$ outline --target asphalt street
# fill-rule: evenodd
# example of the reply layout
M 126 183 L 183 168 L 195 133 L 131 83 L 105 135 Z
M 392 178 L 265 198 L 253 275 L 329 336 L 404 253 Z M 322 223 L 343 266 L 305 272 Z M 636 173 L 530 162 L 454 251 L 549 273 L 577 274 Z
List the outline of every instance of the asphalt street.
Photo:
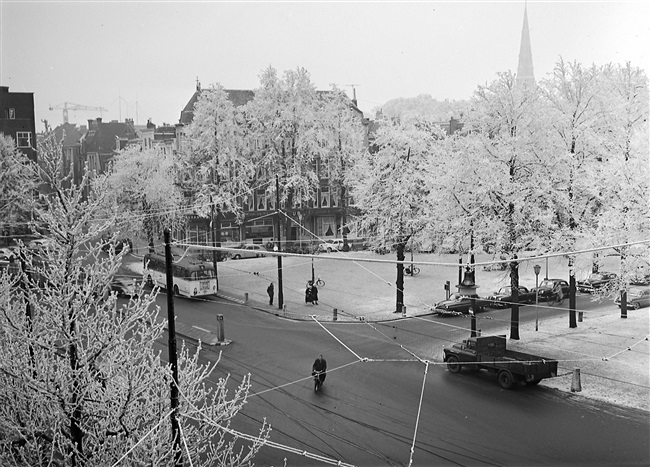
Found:
M 543 387 L 522 387 L 514 391 L 502 390 L 494 377 L 484 372 L 452 374 L 440 363 L 439 341 L 457 341 L 456 328 L 448 325 L 455 319 L 412 319 L 381 323 L 324 323 L 290 320 L 225 300 L 198 301 L 179 298 L 174 302 L 179 321 L 192 322 L 199 328 L 216 330 L 217 315 L 222 315 L 225 334 L 231 344 L 223 346 L 205 346 L 201 357 L 207 362 L 222 358 L 212 379 L 229 376 L 232 388 L 249 372 L 253 386 L 247 403 L 233 424 L 233 428 L 249 434 L 257 433 L 264 418 L 272 425 L 271 441 L 345 463 L 358 465 L 540 465 L 645 465 L 649 462 L 648 441 L 650 435 L 646 414 L 630 409 L 566 397 L 566 393 Z M 256 461 L 260 465 L 282 465 L 286 457 L 288 465 L 323 465 L 321 462 L 273 448 L 263 448 Z M 314 357 L 322 351 L 328 360 L 328 377 L 321 392 L 314 394 L 309 373 Z M 164 310 L 164 295 L 160 299 Z

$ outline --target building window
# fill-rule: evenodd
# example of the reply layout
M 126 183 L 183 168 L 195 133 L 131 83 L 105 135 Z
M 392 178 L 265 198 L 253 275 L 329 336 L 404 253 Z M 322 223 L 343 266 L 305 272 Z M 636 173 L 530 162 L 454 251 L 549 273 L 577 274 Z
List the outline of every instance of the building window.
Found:
M 5 108 L 5 118 L 9 119 L 13 119 L 12 120 L 16 118 L 15 115 L 15 109 L 13 108 Z
M 17 132 L 17 147 L 21 148 L 32 147 L 31 143 L 32 139 L 31 136 L 31 132 Z
M 321 191 L 321 206 L 322 208 L 326 208 L 330 207 L 330 195 L 329 188 L 322 188 Z

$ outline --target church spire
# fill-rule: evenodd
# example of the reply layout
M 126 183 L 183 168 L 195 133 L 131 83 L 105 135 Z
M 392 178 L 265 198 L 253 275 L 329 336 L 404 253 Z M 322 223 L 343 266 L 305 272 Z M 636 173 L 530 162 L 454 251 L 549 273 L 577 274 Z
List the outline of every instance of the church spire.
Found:
M 524 18 L 521 38 L 517 76 L 517 83 L 521 85 L 528 85 L 530 86 L 535 84 L 531 46 L 529 28 L 527 14 L 527 5 L 526 3 L 524 13 Z

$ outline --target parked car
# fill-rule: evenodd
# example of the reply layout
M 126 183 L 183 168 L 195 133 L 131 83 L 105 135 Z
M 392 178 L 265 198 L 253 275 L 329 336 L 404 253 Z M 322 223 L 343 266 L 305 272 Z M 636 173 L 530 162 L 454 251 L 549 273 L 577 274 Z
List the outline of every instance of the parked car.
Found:
M 591 274 L 586 280 L 582 281 L 578 281 L 576 285 L 578 291 L 582 292 L 591 293 L 600 288 L 605 286 L 617 278 L 617 274 L 609 272 L 600 272 Z
M 503 287 L 493 294 L 487 297 L 490 302 L 489 306 L 495 308 L 503 308 L 510 307 L 513 301 L 512 292 L 512 286 L 507 286 Z M 520 304 L 529 304 L 535 302 L 535 293 L 525 287 L 521 286 L 519 288 L 518 300 Z
M 110 288 L 111 292 L 116 292 L 119 297 L 125 297 L 129 298 L 137 296 L 133 280 L 127 277 L 117 276 L 112 279 L 110 284 Z
M 330 253 L 334 251 L 343 251 L 344 243 L 343 239 L 329 239 L 319 245 L 318 250 L 322 252 L 326 252 Z
M 561 284 L 562 290 L 564 296 L 568 296 L 569 292 L 569 285 L 567 281 L 562 279 L 546 279 L 538 286 L 539 294 L 539 301 L 547 301 L 552 296 L 553 292 L 552 291 L 559 282 Z M 532 288 L 531 292 L 535 293 L 536 288 Z
M 638 309 L 646 306 L 650 306 L 650 288 L 646 287 L 631 287 L 628 292 L 626 301 L 628 308 Z M 615 303 L 617 306 L 621 307 L 621 299 L 620 295 L 616 298 Z
M 264 257 L 267 250 L 263 246 L 255 244 L 242 244 L 233 248 L 241 249 L 247 251 L 241 251 L 231 252 L 232 258 L 234 260 L 247 258 L 251 258 Z
M 41 238 L 39 239 L 35 239 L 30 241 L 27 245 L 29 249 L 36 250 L 43 248 L 45 248 L 48 244 L 52 243 L 52 240 L 45 238 Z
M 102 245 L 102 251 L 107 252 L 113 247 L 115 254 L 121 253 L 124 248 L 128 246 L 128 251 L 132 250 L 132 244 L 130 240 L 125 238 L 125 239 L 116 240 L 112 242 L 108 241 Z
M 469 295 L 463 295 L 459 293 L 452 293 L 450 298 L 437 303 L 434 307 L 434 311 L 440 315 L 463 313 L 461 314 L 469 314 L 469 310 L 471 306 L 471 298 L 475 299 L 475 305 L 476 309 L 474 311 L 477 313 L 483 311 L 491 302 L 475 294 Z
M 17 256 L 14 251 L 7 247 L 2 247 L 4 248 L 0 248 L 0 260 L 5 261 L 9 261 L 13 258 L 14 260 Z

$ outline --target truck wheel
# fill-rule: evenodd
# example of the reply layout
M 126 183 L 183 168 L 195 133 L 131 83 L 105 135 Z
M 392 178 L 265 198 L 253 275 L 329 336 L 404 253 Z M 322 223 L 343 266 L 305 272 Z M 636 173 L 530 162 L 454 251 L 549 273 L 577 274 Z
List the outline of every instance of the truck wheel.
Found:
M 633 309 L 638 310 L 640 307 L 640 303 L 638 302 L 634 302 L 632 306 Z
M 177 285 L 174 285 L 173 291 L 175 296 L 179 296 L 179 289 Z
M 447 358 L 447 366 L 448 370 L 452 373 L 458 373 L 460 372 L 462 367 L 459 363 L 458 357 L 452 355 Z
M 151 275 L 148 275 L 146 280 L 147 286 L 151 287 L 155 286 L 154 285 Z
M 502 388 L 508 390 L 512 389 L 514 386 L 514 379 L 512 375 L 509 371 L 505 370 L 503 370 L 498 373 L 498 381 Z
M 541 379 L 533 378 L 529 378 L 531 379 L 526 379 L 525 384 L 531 386 L 532 386 L 536 385 L 540 383 Z

